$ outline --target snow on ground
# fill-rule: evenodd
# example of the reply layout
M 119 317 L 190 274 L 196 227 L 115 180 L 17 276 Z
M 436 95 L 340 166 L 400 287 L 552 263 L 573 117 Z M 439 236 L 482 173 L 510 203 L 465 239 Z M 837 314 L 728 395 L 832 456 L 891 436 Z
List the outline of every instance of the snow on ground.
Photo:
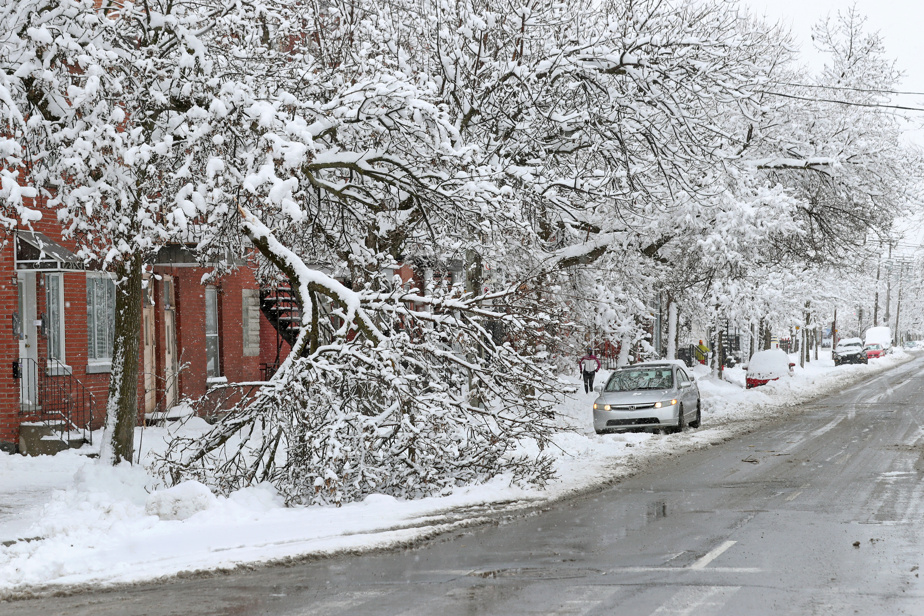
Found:
M 598 436 L 592 430 L 591 405 L 596 394 L 584 394 L 577 376 L 562 379 L 579 390 L 559 408 L 564 423 L 574 429 L 556 437 L 559 478 L 543 491 L 517 488 L 500 478 L 483 485 L 456 490 L 452 495 L 406 502 L 379 494 L 340 508 L 286 508 L 270 485 L 245 489 L 226 497 L 214 496 L 203 486 L 191 481 L 172 488 L 156 490 L 157 481 L 140 465 L 102 466 L 86 455 L 92 448 L 39 457 L 0 454 L 0 599 L 69 587 L 102 586 L 151 580 L 181 572 L 233 568 L 244 563 L 263 563 L 307 556 L 360 551 L 405 545 L 454 528 L 479 524 L 491 518 L 591 490 L 639 472 L 663 456 L 713 445 L 753 430 L 782 411 L 797 412 L 800 403 L 912 359 L 898 348 L 893 354 L 865 365 L 834 367 L 829 352 L 789 377 L 757 389 L 745 390 L 742 368 L 726 369 L 725 380 L 714 379 L 704 366 L 693 368 L 703 399 L 703 427 L 672 435 L 633 433 Z M 166 428 L 146 428 L 135 432 L 143 460 L 162 450 L 169 431 L 197 433 L 207 427 L 201 419 L 193 418 Z M 605 381 L 606 372 L 598 376 L 598 384 Z

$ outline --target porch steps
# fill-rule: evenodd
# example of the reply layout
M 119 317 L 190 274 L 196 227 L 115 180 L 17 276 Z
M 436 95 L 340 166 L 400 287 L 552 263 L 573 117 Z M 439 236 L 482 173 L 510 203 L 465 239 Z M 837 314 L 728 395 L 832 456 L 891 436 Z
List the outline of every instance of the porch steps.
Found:
M 84 437 L 75 432 L 68 432 L 66 423 L 51 421 L 42 422 L 29 422 L 20 424 L 19 452 L 23 455 L 35 456 L 42 455 L 53 455 L 67 449 L 79 449 L 87 442 Z

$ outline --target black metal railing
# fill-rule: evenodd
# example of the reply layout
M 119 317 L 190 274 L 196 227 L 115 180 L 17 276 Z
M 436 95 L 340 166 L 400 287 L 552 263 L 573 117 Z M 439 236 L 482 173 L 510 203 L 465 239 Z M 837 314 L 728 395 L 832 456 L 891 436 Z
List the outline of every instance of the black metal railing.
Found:
M 68 433 L 79 432 L 86 441 L 92 443 L 91 425 L 93 420 L 94 398 L 93 393 L 70 373 L 70 369 L 56 360 L 36 360 L 23 358 L 14 363 L 14 376 L 20 380 L 20 415 L 29 417 L 31 421 L 56 422 L 61 425 L 61 438 L 66 441 Z

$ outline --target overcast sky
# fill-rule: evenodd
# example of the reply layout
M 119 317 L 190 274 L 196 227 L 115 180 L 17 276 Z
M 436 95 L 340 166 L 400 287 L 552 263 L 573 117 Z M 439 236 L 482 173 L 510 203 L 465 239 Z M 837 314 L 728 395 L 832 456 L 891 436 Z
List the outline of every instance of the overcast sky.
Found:
M 924 23 L 924 3 L 920 0 L 856 0 L 855 4 L 860 13 L 868 17 L 867 30 L 880 32 L 883 37 L 888 55 L 897 60 L 900 69 L 907 74 L 903 88 L 924 92 L 924 35 L 921 28 Z M 851 5 L 843 0 L 740 0 L 741 4 L 750 8 L 757 14 L 766 16 L 770 22 L 780 22 L 789 26 L 801 45 L 804 53 L 811 54 L 813 50 L 810 37 L 812 26 L 827 15 L 833 15 Z
M 896 97 L 893 102 L 903 105 L 924 108 L 924 0 L 856 0 L 855 4 L 859 12 L 868 18 L 866 27 L 869 32 L 877 31 L 882 35 L 887 55 L 897 61 L 898 67 L 905 75 L 900 89 L 923 94 Z M 835 15 L 838 10 L 843 10 L 850 6 L 850 2 L 843 0 L 739 0 L 740 4 L 765 17 L 772 23 L 780 22 L 789 28 L 800 45 L 806 64 L 815 67 L 820 66 L 820 61 L 813 48 L 810 36 L 812 26 L 827 15 Z M 924 241 L 924 217 L 919 216 L 902 224 L 905 229 L 905 249 L 920 250 Z M 924 112 L 909 113 L 914 120 L 906 136 L 909 142 L 924 146 Z
M 924 93 L 924 0 L 856 0 L 855 4 L 859 12 L 868 18 L 866 26 L 869 31 L 877 31 L 882 35 L 888 56 L 896 60 L 898 67 L 905 75 L 901 86 L 903 90 Z M 817 66 L 820 61 L 813 48 L 810 36 L 812 26 L 829 14 L 833 16 L 837 11 L 846 9 L 851 4 L 843 0 L 739 0 L 742 6 L 748 7 L 756 14 L 765 16 L 771 23 L 779 22 L 789 27 L 799 44 L 808 65 Z M 902 96 L 894 101 L 899 104 L 924 108 L 924 94 L 917 96 Z M 924 131 L 917 130 L 911 140 L 924 146 Z M 924 112 L 915 114 L 919 124 L 924 123 Z

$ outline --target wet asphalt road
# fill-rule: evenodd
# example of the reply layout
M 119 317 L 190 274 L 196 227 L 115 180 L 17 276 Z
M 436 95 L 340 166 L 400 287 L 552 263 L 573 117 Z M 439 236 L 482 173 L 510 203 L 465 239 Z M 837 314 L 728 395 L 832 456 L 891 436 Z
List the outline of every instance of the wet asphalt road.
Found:
M 187 579 L 94 594 L 0 603 L 2 616 L 37 615 L 354 615 L 577 615 L 924 614 L 924 516 L 924 358 L 919 358 L 861 384 L 801 408 L 751 434 L 711 448 L 674 457 L 614 487 L 517 520 L 444 537 L 419 548 L 365 556 L 347 556 L 284 567 L 266 568 L 215 577 Z

